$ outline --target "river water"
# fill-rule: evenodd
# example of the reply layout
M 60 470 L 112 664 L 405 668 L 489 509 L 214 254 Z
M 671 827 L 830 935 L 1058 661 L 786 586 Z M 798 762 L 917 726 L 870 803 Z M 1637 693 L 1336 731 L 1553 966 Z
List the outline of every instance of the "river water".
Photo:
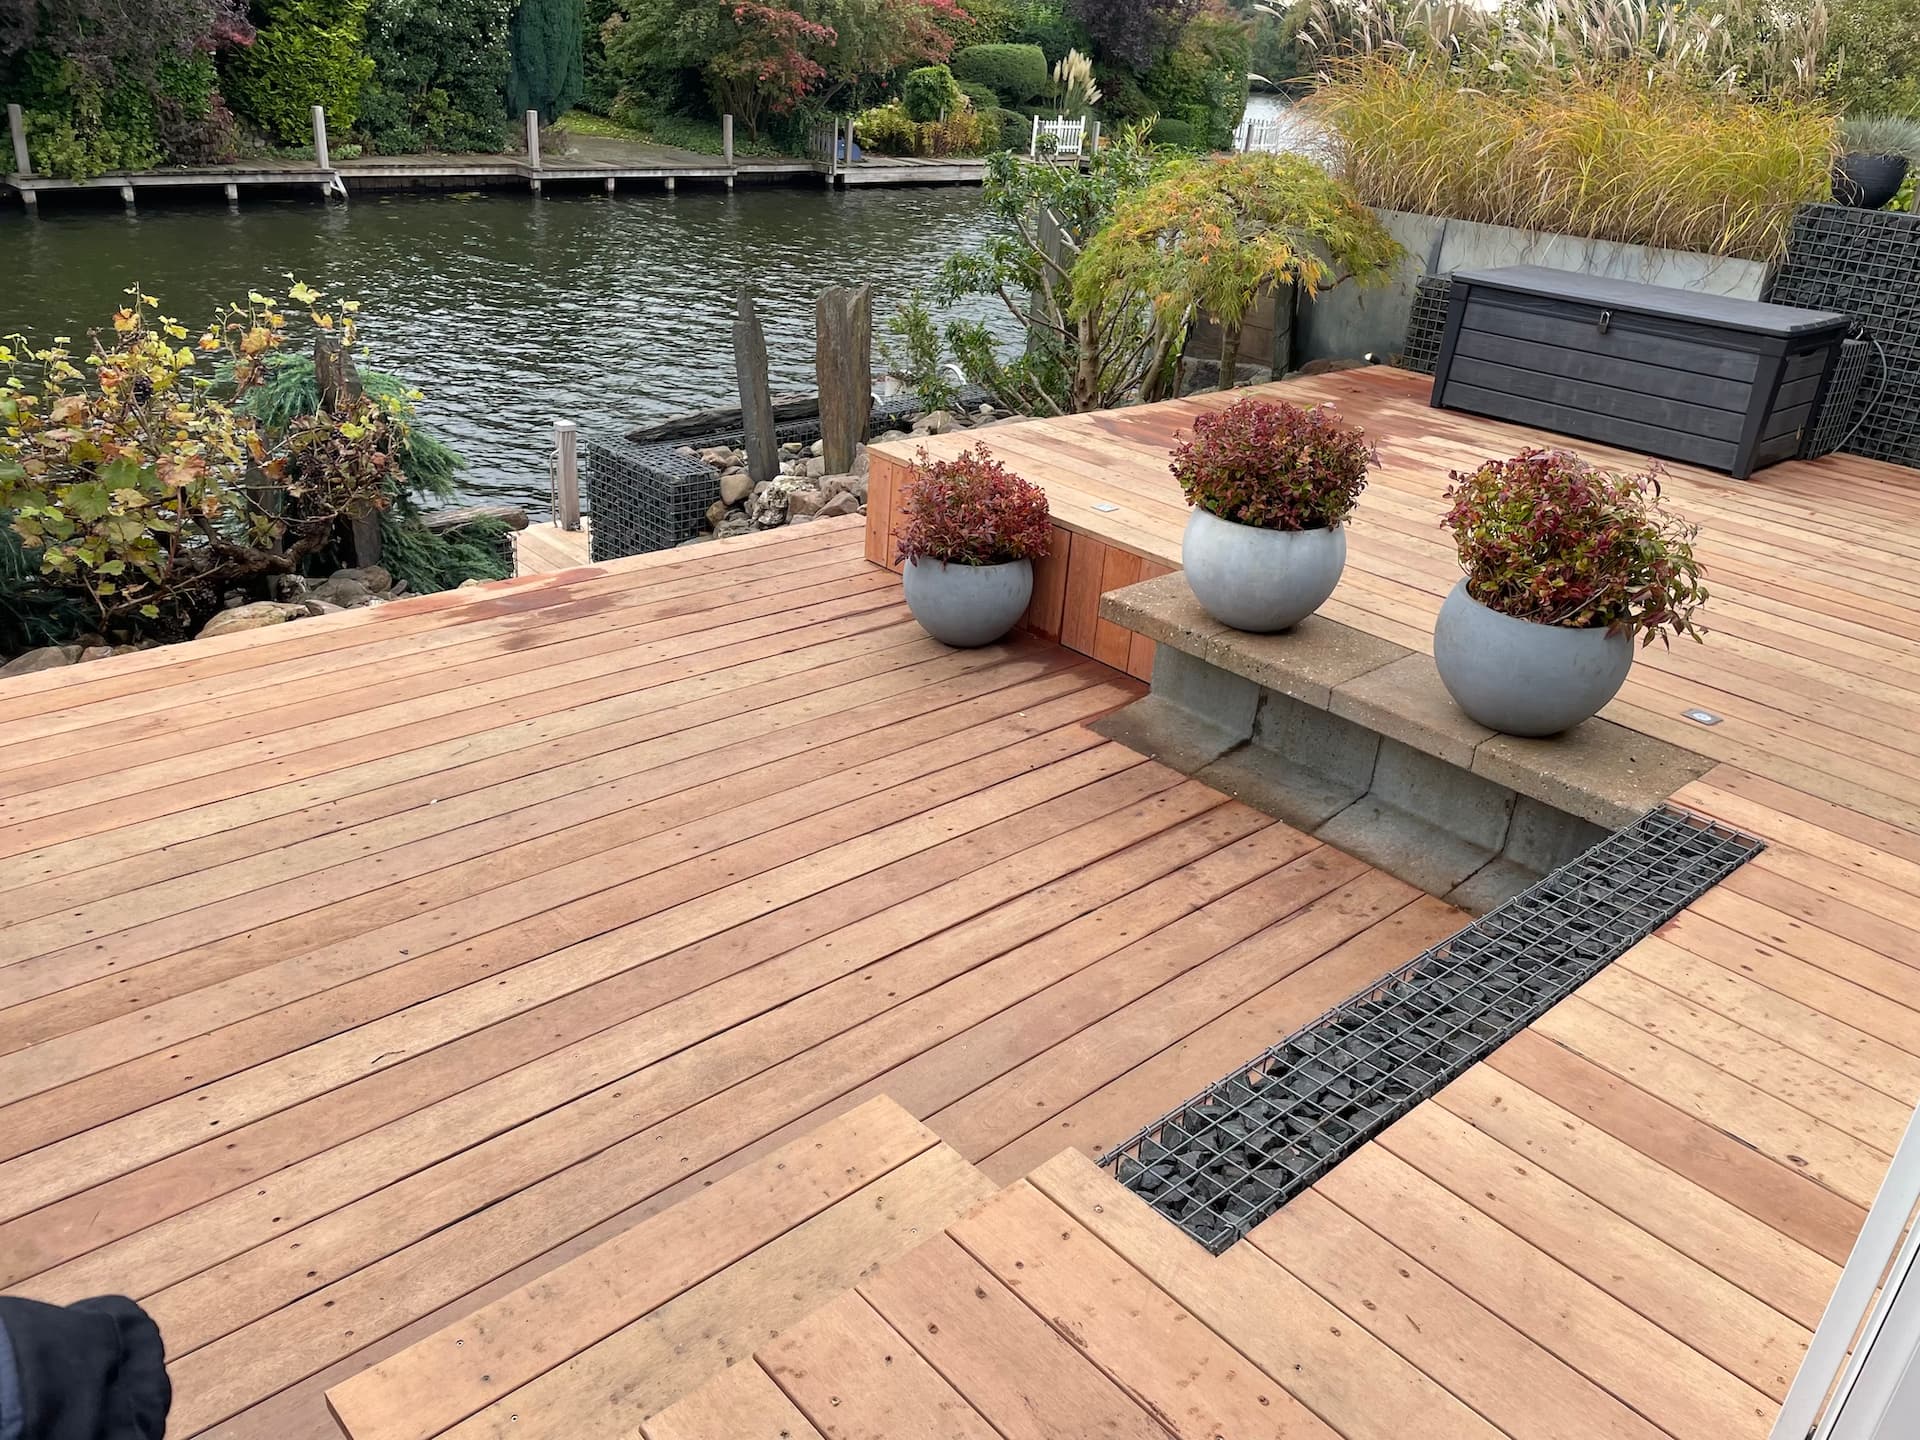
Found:
M 456 196 L 365 197 L 348 204 L 247 199 L 235 213 L 215 202 L 144 203 L 136 216 L 52 196 L 37 221 L 15 210 L 0 213 L 0 334 L 76 335 L 106 322 L 125 287 L 137 282 L 189 327 L 203 322 L 222 301 L 258 288 L 284 294 L 285 273 L 362 301 L 371 364 L 394 371 L 427 392 L 420 416 L 468 459 L 463 499 L 548 507 L 547 456 L 553 419 L 574 419 L 586 433 L 622 431 L 638 422 L 734 400 L 730 329 L 735 287 L 744 278 L 757 286 L 776 392 L 812 389 L 814 297 L 829 284 L 871 282 L 877 320 L 933 272 L 947 252 L 977 242 L 988 228 L 979 190 L 969 187 L 832 190 L 817 184 L 770 187 L 654 189 L 619 195 L 501 192 Z

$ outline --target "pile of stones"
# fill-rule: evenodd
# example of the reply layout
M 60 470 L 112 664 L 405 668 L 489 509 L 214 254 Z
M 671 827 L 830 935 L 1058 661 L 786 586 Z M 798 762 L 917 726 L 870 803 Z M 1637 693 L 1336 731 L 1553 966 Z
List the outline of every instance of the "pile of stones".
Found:
M 719 498 L 709 507 L 703 532 L 682 544 L 692 545 L 820 519 L 866 513 L 869 465 L 866 446 L 858 446 L 851 471 L 827 475 L 823 441 L 807 445 L 792 441 L 782 446 L 779 476 L 756 484 L 748 473 L 746 451 L 734 446 L 679 447 L 679 454 L 706 462 L 719 476 Z M 881 441 L 898 441 L 996 425 L 1017 417 L 988 403 L 971 412 L 933 411 L 914 420 L 911 430 L 890 430 L 877 437 Z

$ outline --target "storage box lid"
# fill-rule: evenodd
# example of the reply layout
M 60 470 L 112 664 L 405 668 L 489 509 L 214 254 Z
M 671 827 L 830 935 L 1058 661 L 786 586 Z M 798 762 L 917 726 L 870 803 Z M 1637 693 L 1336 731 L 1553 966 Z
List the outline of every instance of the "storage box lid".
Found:
M 1647 315 L 1690 321 L 1713 327 L 1783 337 L 1797 337 L 1846 328 L 1850 318 L 1838 312 L 1810 310 L 1676 288 L 1615 279 L 1549 267 L 1526 265 L 1455 272 L 1454 280 L 1478 288 L 1493 289 Z

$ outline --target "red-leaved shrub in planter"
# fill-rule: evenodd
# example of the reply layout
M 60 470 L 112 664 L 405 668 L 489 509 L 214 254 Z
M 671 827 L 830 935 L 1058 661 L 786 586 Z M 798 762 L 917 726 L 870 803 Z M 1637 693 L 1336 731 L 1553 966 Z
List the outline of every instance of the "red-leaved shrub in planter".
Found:
M 1450 506 L 1442 523 L 1455 537 L 1470 596 L 1496 613 L 1549 626 L 1637 634 L 1647 643 L 1675 635 L 1703 636 L 1693 616 L 1709 597 L 1691 545 L 1699 530 L 1663 505 L 1656 471 L 1633 476 L 1604 471 L 1565 451 L 1530 449 L 1508 460 L 1490 460 L 1470 474 L 1455 472 L 1446 496 Z
M 1306 409 L 1287 402 L 1249 398 L 1195 420 L 1192 436 L 1177 447 L 1171 467 L 1190 503 L 1226 521 L 1280 532 L 1325 529 L 1340 525 L 1353 510 L 1378 454 L 1359 428 L 1342 423 L 1337 413 L 1325 405 Z
M 1009 470 L 982 443 L 950 460 L 933 460 L 923 447 L 914 477 L 903 485 L 898 499 L 904 515 L 898 546 L 900 561 L 936 561 L 979 566 L 1045 558 L 1050 548 L 1052 529 L 1045 493 Z

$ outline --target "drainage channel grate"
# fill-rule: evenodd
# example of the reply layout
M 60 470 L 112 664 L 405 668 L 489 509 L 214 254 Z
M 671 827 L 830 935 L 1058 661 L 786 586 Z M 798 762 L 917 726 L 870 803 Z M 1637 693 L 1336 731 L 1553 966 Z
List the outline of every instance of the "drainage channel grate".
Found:
M 1758 839 L 1669 806 L 1651 812 L 1340 1005 L 1109 1152 L 1099 1163 L 1214 1253 L 1220 1253 L 1370 1139 L 1540 1016 L 1762 849 Z

